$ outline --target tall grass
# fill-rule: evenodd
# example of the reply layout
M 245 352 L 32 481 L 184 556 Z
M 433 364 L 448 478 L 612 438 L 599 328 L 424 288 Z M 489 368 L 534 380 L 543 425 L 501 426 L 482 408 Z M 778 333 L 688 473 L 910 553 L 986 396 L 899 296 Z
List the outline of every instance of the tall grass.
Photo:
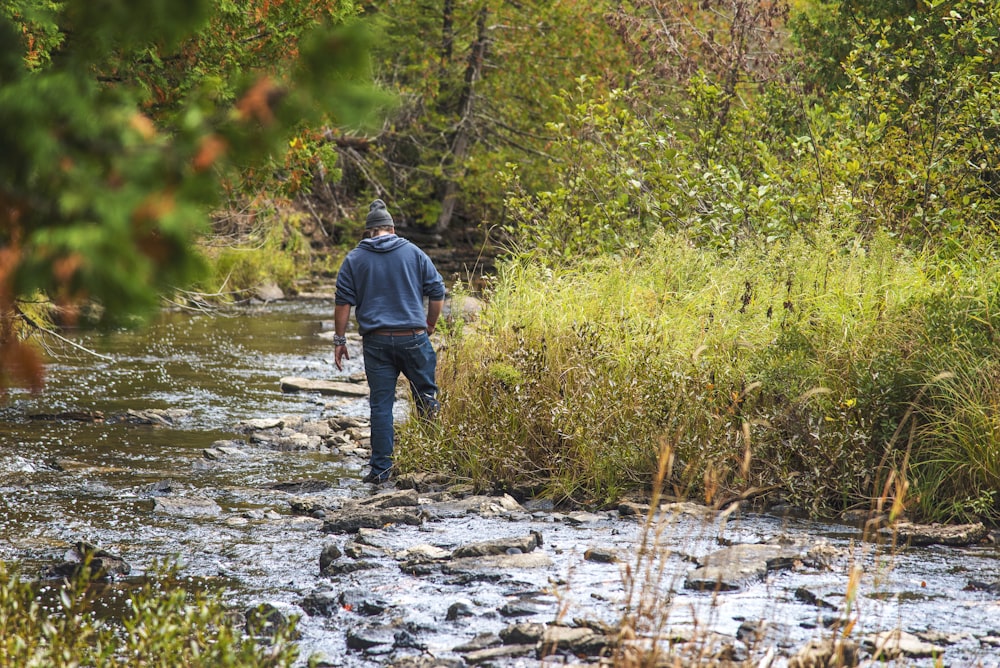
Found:
M 932 517 L 956 516 L 972 503 L 980 513 L 995 514 L 990 490 L 995 486 L 997 440 L 984 426 L 997 403 L 996 389 L 979 370 L 997 355 L 994 265 L 963 261 L 948 265 L 906 250 L 884 235 L 862 244 L 851 235 L 825 230 L 766 246 L 746 246 L 728 255 L 692 247 L 681 235 L 656 234 L 638 252 L 552 265 L 523 253 L 502 265 L 480 320 L 449 339 L 440 356 L 439 376 L 444 401 L 440 422 L 404 429 L 401 466 L 448 469 L 483 486 L 502 486 L 594 503 L 611 501 L 631 489 L 650 485 L 656 471 L 658 444 L 665 438 L 674 444 L 674 464 L 668 484 L 676 494 L 696 494 L 713 503 L 770 492 L 820 513 L 870 503 L 881 495 L 889 472 L 898 469 L 909 452 L 918 510 Z M 942 371 L 957 372 L 949 384 L 925 389 Z M 906 415 L 916 427 L 899 438 L 896 430 Z

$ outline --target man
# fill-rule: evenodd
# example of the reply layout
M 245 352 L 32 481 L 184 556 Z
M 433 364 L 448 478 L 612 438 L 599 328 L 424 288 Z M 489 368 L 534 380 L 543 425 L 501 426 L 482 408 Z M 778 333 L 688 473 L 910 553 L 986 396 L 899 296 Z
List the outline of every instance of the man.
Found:
M 418 413 L 423 417 L 435 413 L 439 408 L 435 378 L 436 355 L 429 338 L 441 313 L 445 291 L 443 280 L 428 256 L 415 245 L 395 234 L 394 222 L 381 198 L 370 204 L 366 220 L 364 239 L 345 258 L 337 276 L 335 302 L 335 365 L 342 371 L 342 360 L 349 359 L 345 335 L 352 305 L 362 338 L 365 369 L 370 389 L 371 441 L 370 471 L 364 478 L 365 482 L 379 483 L 388 481 L 392 475 L 392 459 L 394 443 L 393 409 L 397 379 L 401 372 L 408 379 Z M 428 309 L 424 316 L 423 297 L 428 298 Z

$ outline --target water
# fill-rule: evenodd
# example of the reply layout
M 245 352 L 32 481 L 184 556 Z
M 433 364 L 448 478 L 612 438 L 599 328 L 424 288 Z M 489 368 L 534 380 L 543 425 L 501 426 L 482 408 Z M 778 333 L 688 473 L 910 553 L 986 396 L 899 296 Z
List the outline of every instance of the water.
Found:
M 46 390 L 38 397 L 14 390 L 0 415 L 0 558 L 19 563 L 29 575 L 61 559 L 68 546 L 81 539 L 123 556 L 140 577 L 160 558 L 179 559 L 184 576 L 221 585 L 236 606 L 268 601 L 295 613 L 304 596 L 324 586 L 359 587 L 386 600 L 392 616 L 415 627 L 428 652 L 443 656 L 481 631 L 496 632 L 513 621 L 495 613 L 506 602 L 526 597 L 542 608 L 530 621 L 583 618 L 617 622 L 625 592 L 622 564 L 600 564 L 582 559 L 588 546 L 614 547 L 626 560 L 633 558 L 641 527 L 634 520 L 610 519 L 577 527 L 545 514 L 517 521 L 471 515 L 410 527 L 392 527 L 381 533 L 380 545 L 391 553 L 426 542 L 449 549 L 482 539 L 542 532 L 552 568 L 510 574 L 499 582 L 457 582 L 454 577 L 406 575 L 387 557 L 388 567 L 348 575 L 335 583 L 319 576 L 318 557 L 325 544 L 348 540 L 320 533 L 317 520 L 292 516 L 285 495 L 268 488 L 273 483 L 306 479 L 331 482 L 333 495 L 358 496 L 368 492 L 359 481 L 360 463 L 324 452 L 280 452 L 249 448 L 251 455 L 238 460 L 208 461 L 203 451 L 219 440 L 248 438 L 239 425 L 245 420 L 299 415 L 311 419 L 366 414 L 365 401 L 283 393 L 278 382 L 285 375 L 331 380 L 362 371 L 358 353 L 341 374 L 334 369 L 331 343 L 320 335 L 332 314 L 332 302 L 306 301 L 219 315 L 166 313 L 141 332 L 75 333 L 72 340 L 112 359 L 104 361 L 61 344 L 49 364 Z M 889 555 L 867 543 L 850 527 L 748 514 L 706 524 L 685 518 L 667 530 L 663 542 L 671 548 L 659 595 L 670 602 L 670 625 L 703 627 L 734 637 L 743 623 L 767 620 L 776 631 L 775 641 L 787 653 L 823 632 L 822 622 L 832 614 L 797 599 L 794 593 L 801 586 L 843 610 L 850 566 L 861 565 L 865 573 L 854 608 L 860 631 L 931 630 L 956 637 L 944 655 L 949 665 L 1000 665 L 1000 651 L 980 638 L 999 634 L 996 594 L 964 590 L 969 580 L 1000 581 L 1000 564 L 994 547 L 908 549 Z M 832 570 L 781 571 L 740 591 L 712 596 L 681 588 L 691 561 L 729 542 L 758 542 L 781 535 L 812 541 L 827 540 L 844 554 Z M 327 617 L 302 618 L 302 657 L 318 651 L 346 666 L 377 666 L 390 658 L 346 651 L 345 631 L 372 623 L 344 610 Z M 115 422 L 32 419 L 31 415 L 100 410 L 108 419 L 130 410 L 183 409 L 186 413 L 171 428 Z M 153 512 L 157 485 L 170 484 L 176 494 L 209 498 L 222 509 L 217 515 L 183 518 Z M 475 616 L 446 622 L 448 606 L 467 600 Z M 505 665 L 537 665 L 519 659 Z M 933 665 L 930 659 L 906 663 Z

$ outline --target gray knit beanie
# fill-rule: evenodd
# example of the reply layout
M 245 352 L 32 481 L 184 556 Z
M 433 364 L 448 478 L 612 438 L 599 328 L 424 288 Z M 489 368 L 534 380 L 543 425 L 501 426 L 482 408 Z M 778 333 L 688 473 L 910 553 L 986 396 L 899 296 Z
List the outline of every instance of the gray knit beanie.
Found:
M 391 216 L 387 211 L 385 203 L 380 199 L 376 199 L 371 204 L 366 219 L 365 229 L 369 229 L 384 226 L 395 226 Z

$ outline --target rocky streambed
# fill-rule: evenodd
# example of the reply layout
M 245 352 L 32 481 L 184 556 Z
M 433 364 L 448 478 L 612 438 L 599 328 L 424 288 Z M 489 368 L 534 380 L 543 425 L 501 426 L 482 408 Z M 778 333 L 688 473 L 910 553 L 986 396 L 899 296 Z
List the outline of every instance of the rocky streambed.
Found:
M 129 349 L 127 340 L 86 342 L 120 356 L 117 365 L 93 369 L 89 360 L 57 367 L 52 394 L 42 400 L 17 396 L 0 421 L 0 456 L 0 558 L 21 563 L 23 572 L 54 575 L 71 571 L 81 549 L 99 549 L 110 574 L 109 595 L 126 590 L 159 560 L 175 558 L 191 583 L 221 587 L 240 611 L 266 605 L 276 620 L 298 615 L 303 664 L 338 666 L 527 666 L 606 663 L 623 652 L 634 659 L 653 647 L 683 665 L 822 666 L 835 654 L 851 662 L 894 661 L 903 665 L 1000 665 L 1000 625 L 992 622 L 1000 595 L 1000 566 L 995 545 L 985 528 L 899 526 L 866 536 L 856 524 L 825 524 L 736 506 L 721 511 L 679 500 L 665 500 L 653 508 L 641 497 L 604 509 L 557 507 L 544 500 L 518 499 L 433 475 L 404 476 L 378 488 L 360 482 L 369 436 L 357 367 L 332 379 L 318 311 L 302 308 L 233 320 L 224 335 L 212 325 L 215 349 L 197 347 L 207 335 L 198 322 L 176 317 Z

